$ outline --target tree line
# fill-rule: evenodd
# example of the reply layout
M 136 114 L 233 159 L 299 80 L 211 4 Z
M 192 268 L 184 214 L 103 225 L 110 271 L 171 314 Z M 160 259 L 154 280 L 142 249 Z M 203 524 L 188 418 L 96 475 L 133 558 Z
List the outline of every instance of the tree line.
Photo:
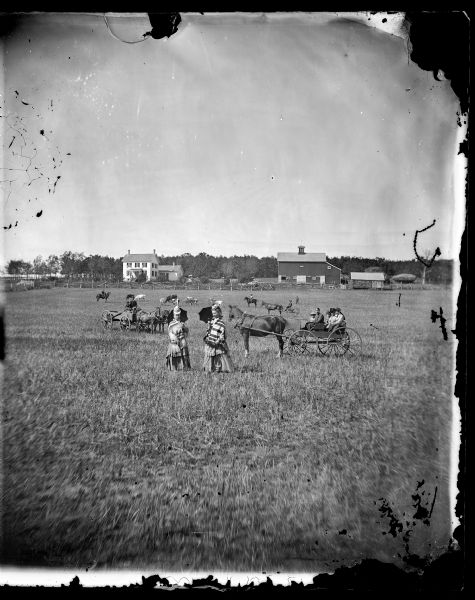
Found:
M 174 263 L 182 266 L 185 281 L 190 277 L 205 283 L 210 279 L 236 279 L 240 282 L 247 282 L 254 278 L 275 278 L 278 274 L 277 258 L 272 256 L 259 258 L 253 255 L 235 256 L 214 256 L 203 252 L 196 255 L 188 253 L 170 256 L 160 255 L 158 263 L 170 265 Z M 13 275 L 32 275 L 50 277 L 61 275 L 70 278 L 84 278 L 94 280 L 122 281 L 122 258 L 97 255 L 84 256 L 86 254 L 67 251 L 60 255 L 38 256 L 30 262 L 19 260 L 10 260 L 6 267 L 7 273 Z M 388 279 L 400 273 L 409 273 L 421 278 L 424 267 L 422 263 L 416 259 L 401 261 L 388 260 L 379 257 L 370 258 L 342 256 L 340 257 L 328 257 L 328 262 L 340 268 L 343 276 L 349 277 L 350 272 L 383 271 Z M 438 259 L 425 271 L 426 282 L 443 283 L 451 283 L 453 274 L 453 261 Z

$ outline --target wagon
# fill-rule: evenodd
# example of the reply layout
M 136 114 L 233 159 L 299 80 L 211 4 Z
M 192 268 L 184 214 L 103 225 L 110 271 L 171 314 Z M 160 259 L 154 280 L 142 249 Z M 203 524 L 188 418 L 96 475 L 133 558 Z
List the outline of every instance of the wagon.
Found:
M 104 310 L 102 314 L 102 319 L 104 328 L 112 328 L 114 322 L 118 322 L 121 329 L 124 330 L 130 330 L 132 325 L 137 326 L 137 321 L 133 321 L 133 315 L 131 311 Z
M 301 329 L 296 331 L 288 330 L 284 331 L 285 341 L 284 346 L 289 354 L 294 355 L 315 355 L 317 354 L 341 357 L 345 355 L 350 356 L 357 356 L 361 353 L 362 347 L 362 341 L 359 333 L 355 330 L 345 326 L 336 329 L 330 332 L 323 330 L 313 330 Z

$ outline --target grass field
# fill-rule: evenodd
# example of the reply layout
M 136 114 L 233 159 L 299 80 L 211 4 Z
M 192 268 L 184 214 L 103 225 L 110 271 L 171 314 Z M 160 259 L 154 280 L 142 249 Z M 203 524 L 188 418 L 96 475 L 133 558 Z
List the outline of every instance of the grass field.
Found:
M 398 292 L 331 290 L 299 292 L 301 315 L 306 317 L 312 307 L 340 306 L 363 340 L 363 353 L 357 358 L 276 356 L 278 343 L 272 338 L 250 339 L 250 357 L 245 360 L 238 330 L 227 327 L 236 373 L 210 375 L 201 371 L 205 326 L 196 315 L 208 303 L 209 291 L 192 292 L 201 302 L 189 310 L 191 372 L 170 373 L 164 368 L 168 335 L 104 330 L 99 317 L 105 305 L 95 299 L 96 290 L 60 289 L 8 293 L 7 298 L 7 357 L 4 370 L 3 437 L 3 563 L 71 567 L 151 568 L 172 571 L 329 571 L 370 557 L 404 566 L 412 555 L 433 559 L 446 550 L 450 537 L 448 488 L 454 336 L 444 341 L 439 326 L 430 321 L 430 310 L 443 306 L 449 330 L 454 327 L 450 290 L 406 291 L 397 307 Z M 287 303 L 289 291 L 255 293 L 256 298 Z M 217 292 L 213 296 L 245 306 L 242 292 Z M 109 307 L 123 308 L 127 290 L 113 290 Z M 143 307 L 153 309 L 163 292 L 149 294 Z

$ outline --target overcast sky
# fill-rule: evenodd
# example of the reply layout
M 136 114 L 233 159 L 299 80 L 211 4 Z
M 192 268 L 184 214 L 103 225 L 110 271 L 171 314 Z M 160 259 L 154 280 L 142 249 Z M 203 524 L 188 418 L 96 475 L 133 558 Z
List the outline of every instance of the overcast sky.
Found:
M 113 36 L 135 42 L 151 27 L 147 18 L 110 18 L 110 32 L 102 15 L 26 15 L 3 44 L 4 78 L 2 95 L 4 138 L 4 227 L 4 262 L 12 258 L 31 259 L 68 250 L 122 257 L 128 250 L 169 255 L 187 253 L 276 255 L 278 251 L 295 251 L 300 243 L 310 252 L 324 252 L 329 256 L 352 255 L 398 259 L 414 258 L 412 243 L 415 231 L 436 221 L 435 227 L 420 236 L 420 250 L 441 248 L 443 258 L 457 258 L 461 231 L 454 217 L 466 201 L 454 191 L 455 162 L 458 150 L 457 99 L 447 80 L 438 81 L 409 60 L 406 39 L 341 15 L 217 15 L 183 14 L 178 33 L 169 38 L 124 44 Z

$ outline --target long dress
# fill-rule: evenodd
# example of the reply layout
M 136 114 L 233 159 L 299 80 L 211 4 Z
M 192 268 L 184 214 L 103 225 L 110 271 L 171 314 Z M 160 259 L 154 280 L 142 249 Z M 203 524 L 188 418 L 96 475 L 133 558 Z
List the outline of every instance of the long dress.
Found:
M 169 343 L 167 351 L 166 360 L 167 368 L 171 371 L 178 371 L 191 369 L 188 347 L 186 337 L 188 333 L 188 328 L 181 322 L 174 319 L 170 322 L 168 327 Z
M 203 369 L 208 372 L 233 372 L 234 368 L 230 355 L 228 346 L 226 340 L 226 335 L 224 323 L 219 316 L 212 319 L 209 324 L 207 333 L 205 337 L 205 347 Z

